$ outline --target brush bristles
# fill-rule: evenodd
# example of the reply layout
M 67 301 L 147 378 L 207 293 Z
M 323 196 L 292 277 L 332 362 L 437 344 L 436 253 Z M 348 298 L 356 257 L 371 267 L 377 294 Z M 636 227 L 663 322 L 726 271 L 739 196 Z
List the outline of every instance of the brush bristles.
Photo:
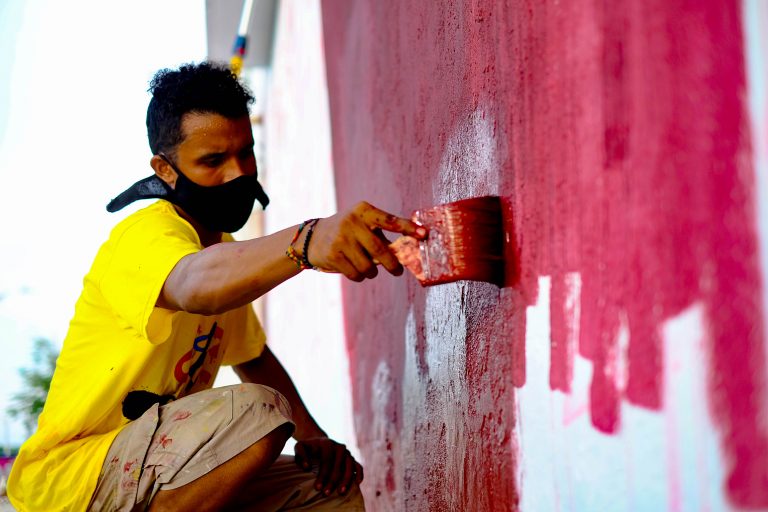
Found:
M 478 280 L 503 285 L 504 271 L 502 217 L 500 198 L 493 196 L 489 196 L 464 200 L 414 212 L 413 220 L 429 228 L 429 238 L 419 243 L 423 270 L 423 278 L 419 280 L 425 286 L 461 280 Z

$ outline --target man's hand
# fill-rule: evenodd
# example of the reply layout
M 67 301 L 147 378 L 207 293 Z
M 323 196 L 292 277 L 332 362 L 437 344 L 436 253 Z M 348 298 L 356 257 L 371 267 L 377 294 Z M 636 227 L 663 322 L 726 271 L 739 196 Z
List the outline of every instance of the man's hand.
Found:
M 315 488 L 327 496 L 337 489 L 342 496 L 349 490 L 353 482 L 361 483 L 363 479 L 363 467 L 357 463 L 345 446 L 325 437 L 319 437 L 298 441 L 295 446 L 295 460 L 297 465 L 308 472 L 315 463 L 319 466 L 318 475 L 315 484 Z
M 367 278 L 374 278 L 378 273 L 377 264 L 381 264 L 393 275 L 402 275 L 403 268 L 388 246 L 389 242 L 383 234 L 382 230 L 394 232 L 412 236 L 420 240 L 425 238 L 427 234 L 426 229 L 407 219 L 398 217 L 381 210 L 365 202 L 360 202 L 352 209 L 318 221 L 308 249 L 308 255 L 310 262 L 321 270 L 340 272 L 350 279 L 359 282 Z

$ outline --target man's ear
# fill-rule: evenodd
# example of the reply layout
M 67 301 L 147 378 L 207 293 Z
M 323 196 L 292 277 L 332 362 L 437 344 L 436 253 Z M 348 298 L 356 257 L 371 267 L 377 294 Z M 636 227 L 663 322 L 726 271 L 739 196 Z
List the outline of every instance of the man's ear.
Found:
M 150 160 L 150 164 L 157 176 L 168 184 L 171 188 L 175 188 L 176 179 L 178 175 L 166 159 L 159 155 L 155 154 Z

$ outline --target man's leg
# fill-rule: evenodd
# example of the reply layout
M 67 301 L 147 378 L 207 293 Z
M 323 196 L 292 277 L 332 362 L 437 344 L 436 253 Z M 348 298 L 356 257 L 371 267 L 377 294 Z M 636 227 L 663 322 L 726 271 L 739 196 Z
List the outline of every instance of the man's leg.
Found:
M 176 489 L 170 490 L 160 490 L 151 501 L 150 512 L 177 511 L 197 511 L 204 512 L 224 509 L 237 503 L 249 480 L 259 476 L 273 464 L 293 431 L 292 425 L 284 424 L 271 432 L 239 454 L 196 480 Z
M 175 490 L 161 491 L 156 494 L 149 508 L 150 512 L 228 510 L 240 512 L 269 512 L 303 510 L 322 511 L 327 510 L 364 511 L 364 501 L 359 488 L 355 483 L 344 496 L 336 492 L 326 496 L 314 488 L 317 470 L 307 472 L 297 466 L 293 456 L 281 455 L 268 467 L 248 473 L 252 465 L 250 450 L 268 439 L 264 438 L 254 446 L 197 480 Z M 272 454 L 256 457 L 256 468 Z M 285 442 L 281 440 L 280 449 Z M 278 429 L 269 435 L 277 433 Z
M 213 500 L 224 499 L 240 479 L 271 465 L 293 430 L 290 408 L 284 397 L 272 388 L 255 384 L 243 384 L 199 392 L 160 407 L 154 406 L 141 417 L 124 428 L 114 441 L 105 460 L 89 510 L 131 511 L 144 509 L 158 492 L 180 489 L 211 473 L 221 466 L 225 467 L 200 483 L 174 494 L 180 498 L 190 489 L 196 492 L 208 483 L 235 480 L 232 485 L 211 486 L 209 495 Z M 196 503 L 193 509 L 199 510 L 207 503 L 207 499 Z M 164 505 L 162 498 L 157 506 Z
M 365 511 L 364 501 L 359 487 L 355 482 L 344 495 L 334 492 L 328 497 L 314 488 L 317 475 L 317 466 L 310 471 L 306 471 L 297 466 L 293 456 L 280 455 L 270 468 L 256 476 L 244 487 L 239 499 L 230 510 L 235 511 L 271 512 L 278 511 L 310 510 L 317 512 L 329 510 L 340 511 Z
M 317 473 L 304 471 L 295 464 L 293 457 L 277 457 L 293 430 L 288 403 L 283 396 L 271 388 L 254 384 L 245 384 L 204 391 L 151 410 L 127 427 L 114 442 L 107 457 L 89 510 L 131 511 L 142 510 L 151 503 L 150 510 L 256 510 L 264 512 L 282 510 L 364 510 L 362 496 L 356 484 L 343 496 L 334 493 L 327 498 L 313 488 Z

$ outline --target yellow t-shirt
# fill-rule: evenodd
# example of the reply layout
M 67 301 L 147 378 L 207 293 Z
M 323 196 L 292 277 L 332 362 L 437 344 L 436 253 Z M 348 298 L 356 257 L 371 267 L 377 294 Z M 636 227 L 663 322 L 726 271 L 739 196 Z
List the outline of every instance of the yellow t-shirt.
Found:
M 198 236 L 190 224 L 178 216 L 171 204 L 161 200 L 129 216 L 114 228 L 108 240 L 100 249 L 88 274 L 58 360 L 50 391 L 35 434 L 23 445 L 9 477 L 8 492 L 12 504 L 19 511 L 85 510 L 96 485 L 104 459 L 113 440 L 128 421 L 122 414 L 122 403 L 129 391 L 140 390 L 179 397 L 211 387 L 220 365 L 238 364 L 260 356 L 265 344 L 265 335 L 251 307 L 247 305 L 220 315 L 208 316 L 166 310 L 154 306 L 168 275 L 181 258 L 202 249 Z

